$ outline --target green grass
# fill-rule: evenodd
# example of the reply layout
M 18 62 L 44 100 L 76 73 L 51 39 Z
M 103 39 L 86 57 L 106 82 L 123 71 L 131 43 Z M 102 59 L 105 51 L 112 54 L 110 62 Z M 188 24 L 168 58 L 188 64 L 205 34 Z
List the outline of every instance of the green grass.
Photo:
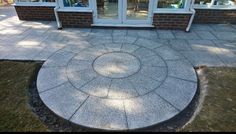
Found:
M 35 77 L 36 71 L 40 65 L 36 63 L 29 63 L 18 62 L 2 61 L 0 64 L 0 131 L 49 131 L 47 127 L 39 119 L 32 111 L 29 105 L 29 87 Z M 209 68 L 207 74 L 209 80 L 208 89 L 208 93 L 203 103 L 203 107 L 198 114 L 193 122 L 192 122 L 180 131 L 236 131 L 236 93 L 236 69 L 230 68 Z
M 29 87 L 35 74 L 36 69 L 39 67 L 39 64 L 34 63 L 4 62 L 0 62 L 0 117 L 0 131 L 47 131 L 47 128 L 38 118 L 31 110 L 29 104 L 29 99 L 28 95 L 29 91 Z
M 182 130 L 180 131 L 211 131 L 215 132 L 222 131 L 236 131 L 236 69 L 234 68 L 210 68 L 207 72 L 207 77 L 209 81 L 208 85 L 207 94 L 202 108 L 194 120 Z

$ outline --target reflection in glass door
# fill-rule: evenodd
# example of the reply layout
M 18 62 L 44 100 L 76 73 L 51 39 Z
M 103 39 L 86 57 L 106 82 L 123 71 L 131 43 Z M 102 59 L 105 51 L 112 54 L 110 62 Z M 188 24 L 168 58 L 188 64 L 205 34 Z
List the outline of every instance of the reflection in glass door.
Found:
M 127 15 L 126 19 L 129 20 L 144 20 L 148 19 L 149 4 L 149 0 L 127 0 L 127 9 L 126 13 Z
M 98 19 L 96 20 L 100 22 L 104 22 L 117 23 L 115 22 L 121 23 L 121 14 L 120 16 L 121 9 L 120 4 L 121 6 L 121 1 L 119 0 L 96 0 L 97 15 L 96 19 Z

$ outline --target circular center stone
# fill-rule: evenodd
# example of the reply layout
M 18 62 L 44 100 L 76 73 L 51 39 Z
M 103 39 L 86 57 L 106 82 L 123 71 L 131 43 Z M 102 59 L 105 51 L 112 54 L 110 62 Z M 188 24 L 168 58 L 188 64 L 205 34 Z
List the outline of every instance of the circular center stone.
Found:
M 94 62 L 93 66 L 95 71 L 100 74 L 107 77 L 114 78 L 122 78 L 127 77 L 139 71 L 140 67 L 140 63 L 138 59 L 134 56 L 130 54 L 121 52 L 114 52 L 112 53 L 108 53 L 101 56 L 97 58 Z

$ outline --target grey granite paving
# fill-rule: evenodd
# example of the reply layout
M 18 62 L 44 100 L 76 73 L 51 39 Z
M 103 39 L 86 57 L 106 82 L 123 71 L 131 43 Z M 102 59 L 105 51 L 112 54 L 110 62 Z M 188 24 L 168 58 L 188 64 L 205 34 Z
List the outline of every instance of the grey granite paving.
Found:
M 53 112 L 62 117 L 62 118 L 66 118 L 68 121 L 80 105 L 85 101 L 88 96 L 88 95 L 85 94 L 75 89 L 71 84 L 67 83 L 66 83 L 62 85 L 47 91 L 46 92 L 40 93 L 40 96 L 45 105 L 51 109 L 53 109 Z
M 41 68 L 38 74 L 37 83 L 37 87 L 39 92 L 42 92 L 50 89 L 60 85 L 63 84 L 68 81 L 67 78 L 66 71 L 64 67 L 53 67 L 47 68 L 43 67 L 45 68 Z
M 186 108 L 186 107 L 190 102 L 194 96 L 196 92 L 197 84 L 198 83 L 183 80 L 174 78 L 172 77 L 168 77 L 165 81 L 162 86 L 156 89 L 155 92 L 158 94 L 167 101 L 169 102 L 180 111 Z
M 188 44 L 187 40 L 181 39 L 178 39 L 174 40 L 169 40 L 170 46 L 177 51 L 191 51 L 192 49 L 190 45 Z
M 159 38 L 162 39 L 175 39 L 175 37 L 173 33 L 171 32 L 173 31 L 167 30 L 158 30 L 157 33 Z
M 218 66 L 223 67 L 227 66 L 236 67 L 236 29 L 235 25 L 223 24 L 225 25 L 204 25 L 194 24 L 189 32 L 185 32 L 176 30 L 132 29 L 90 28 L 77 29 L 71 28 L 60 30 L 56 30 L 56 23 L 47 21 L 43 22 L 39 21 L 33 22 L 19 21 L 13 8 L 9 7 L 7 10 L 7 18 L 0 18 L 0 59 L 17 60 L 35 60 L 46 61 L 40 70 L 37 79 L 37 87 L 41 98 L 49 109 L 61 117 L 77 124 L 93 128 L 112 130 L 122 130 L 142 128 L 157 124 L 161 122 L 166 121 L 180 113 L 183 109 L 187 107 L 192 100 L 197 90 L 197 78 L 193 67 L 204 65 L 214 67 Z M 107 54 L 112 54 L 101 60 L 100 58 Z M 117 72 L 122 75 L 116 78 Z
M 171 118 L 177 114 L 179 113 L 179 111 L 164 100 L 154 93 L 150 93 L 146 95 L 141 97 L 140 97 L 127 100 L 124 102 L 128 125 L 129 129 L 134 129 L 151 126 Z
M 93 97 L 89 97 L 87 101 L 83 104 L 73 116 L 70 121 L 74 122 L 74 123 L 93 128 L 112 130 L 124 130 L 128 129 L 127 126 L 124 108 L 122 100 L 104 99 L 97 98 Z
M 109 90 L 108 98 L 119 99 L 124 99 L 134 97 L 140 96 L 139 95 L 135 88 L 128 79 L 114 79 L 111 84 Z

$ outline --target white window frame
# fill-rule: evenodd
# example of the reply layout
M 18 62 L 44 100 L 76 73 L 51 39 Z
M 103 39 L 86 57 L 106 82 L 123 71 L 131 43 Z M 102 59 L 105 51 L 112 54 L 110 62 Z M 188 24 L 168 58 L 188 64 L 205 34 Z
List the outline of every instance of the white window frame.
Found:
M 63 1 L 64 0 L 59 0 L 59 6 L 61 9 L 59 10 L 63 10 L 67 11 L 65 10 L 70 11 L 91 11 L 93 6 L 93 1 L 95 0 L 89 0 L 88 3 L 89 1 L 89 6 L 87 7 L 65 7 Z
M 56 1 L 54 2 L 43 2 L 43 0 L 39 0 L 39 2 L 22 2 L 19 0 L 15 0 L 15 5 L 24 6 L 56 6 Z
M 176 12 L 181 11 L 183 12 L 184 11 L 189 11 L 191 3 L 191 0 L 186 0 L 185 3 L 184 8 L 175 9 L 171 8 L 159 8 L 157 7 L 159 0 L 155 0 L 154 7 L 155 5 L 155 10 L 157 11 L 166 12 L 164 11 L 169 12 L 171 11 L 174 12 L 178 11 Z
M 216 0 L 211 0 L 211 3 L 208 5 L 204 4 L 202 5 L 198 4 L 194 4 L 194 8 L 197 9 L 225 9 L 223 10 L 228 9 L 230 10 L 231 9 L 236 9 L 236 5 L 214 5 L 214 4 Z

